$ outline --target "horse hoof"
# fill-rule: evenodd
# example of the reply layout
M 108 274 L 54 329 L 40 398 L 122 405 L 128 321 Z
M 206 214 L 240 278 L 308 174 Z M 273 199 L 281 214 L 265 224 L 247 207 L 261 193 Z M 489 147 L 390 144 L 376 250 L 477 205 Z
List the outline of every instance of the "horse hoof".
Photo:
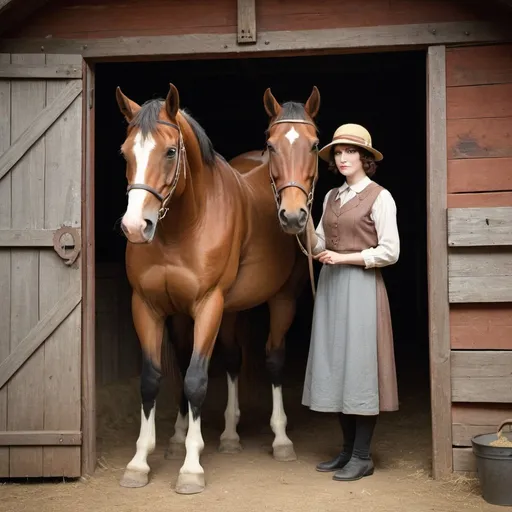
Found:
M 225 440 L 221 440 L 218 450 L 220 453 L 231 454 L 239 453 L 242 451 L 242 447 L 239 441 L 238 440 L 230 439 L 223 439 Z
M 178 443 L 170 442 L 167 449 L 165 453 L 165 459 L 170 460 L 174 460 L 178 459 L 181 460 L 185 458 L 186 452 L 185 443 Z
M 288 445 L 284 445 L 276 446 L 273 449 L 273 455 L 274 459 L 280 462 L 287 462 L 296 461 L 297 457 L 292 444 Z
M 205 488 L 205 483 L 204 474 L 199 474 L 179 473 L 178 479 L 175 490 L 179 494 L 194 494 L 202 492 Z
M 124 474 L 120 482 L 120 486 L 128 488 L 137 488 L 146 486 L 148 483 L 148 474 L 138 471 L 127 469 Z

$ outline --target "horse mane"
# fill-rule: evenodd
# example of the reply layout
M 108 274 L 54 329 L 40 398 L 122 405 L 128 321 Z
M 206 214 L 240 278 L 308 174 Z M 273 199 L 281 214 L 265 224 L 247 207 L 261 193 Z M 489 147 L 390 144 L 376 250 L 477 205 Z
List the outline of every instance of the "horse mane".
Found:
M 303 103 L 293 101 L 289 101 L 281 104 L 281 111 L 276 117 L 273 121 L 277 121 L 285 119 L 296 120 L 309 120 Z M 268 128 L 266 131 L 268 137 Z M 313 123 L 315 122 L 311 120 Z M 316 123 L 315 126 L 316 129 Z
M 136 127 L 140 129 L 143 138 L 147 137 L 149 133 L 157 128 L 157 122 L 159 118 L 160 112 L 164 104 L 164 100 L 160 98 L 156 98 L 145 102 L 129 124 L 130 127 Z M 202 158 L 206 165 L 213 166 L 218 155 L 215 150 L 212 142 L 202 127 L 187 111 L 180 109 L 180 112 L 190 126 L 198 142 Z

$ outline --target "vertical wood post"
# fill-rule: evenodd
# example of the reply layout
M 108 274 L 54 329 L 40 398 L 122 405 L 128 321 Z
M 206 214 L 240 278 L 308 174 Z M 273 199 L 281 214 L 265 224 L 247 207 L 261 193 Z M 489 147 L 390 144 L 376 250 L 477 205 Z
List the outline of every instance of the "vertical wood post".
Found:
M 433 469 L 433 478 L 438 479 L 446 476 L 452 472 L 452 440 L 450 347 L 448 280 L 447 206 L 447 148 L 446 125 L 446 54 L 444 46 L 433 46 L 428 48 L 427 71 L 427 209 L 428 285 L 429 327 L 431 395 Z

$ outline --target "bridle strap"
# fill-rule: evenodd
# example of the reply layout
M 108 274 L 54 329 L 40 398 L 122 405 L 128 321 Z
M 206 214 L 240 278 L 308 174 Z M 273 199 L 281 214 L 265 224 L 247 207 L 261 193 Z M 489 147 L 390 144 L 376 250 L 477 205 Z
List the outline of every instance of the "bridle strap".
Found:
M 175 128 L 179 133 L 179 143 L 176 170 L 168 193 L 165 197 L 154 188 L 142 183 L 136 183 L 132 184 L 127 187 L 127 195 L 131 190 L 138 189 L 145 190 L 157 198 L 161 203 L 161 207 L 158 212 L 160 220 L 164 218 L 168 210 L 166 206 L 170 200 L 177 186 L 181 172 L 181 164 L 186 165 L 185 161 L 181 155 L 185 153 L 185 149 L 182 135 L 180 127 L 177 125 L 164 120 L 157 120 L 157 123 L 163 124 Z M 184 175 L 186 179 L 186 167 L 184 167 Z

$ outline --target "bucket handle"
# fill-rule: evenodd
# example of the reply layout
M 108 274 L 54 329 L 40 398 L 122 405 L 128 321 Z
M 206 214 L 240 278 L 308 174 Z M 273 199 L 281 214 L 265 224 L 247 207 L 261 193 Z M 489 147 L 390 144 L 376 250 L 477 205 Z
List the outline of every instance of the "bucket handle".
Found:
M 502 430 L 504 426 L 508 424 L 512 424 L 512 419 L 506 419 L 508 420 L 504 420 L 499 426 L 497 430 L 498 435 Z

